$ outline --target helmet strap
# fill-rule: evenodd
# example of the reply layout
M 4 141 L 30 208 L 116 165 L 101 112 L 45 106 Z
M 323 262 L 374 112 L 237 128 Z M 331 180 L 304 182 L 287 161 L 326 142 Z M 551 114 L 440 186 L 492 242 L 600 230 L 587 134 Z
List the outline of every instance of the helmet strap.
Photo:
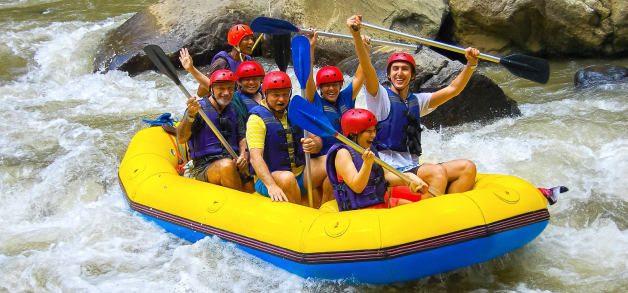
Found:
M 239 44 L 233 47 L 237 50 L 239 58 L 240 58 L 240 62 L 244 62 L 245 60 L 244 56 L 241 51 L 239 45 Z

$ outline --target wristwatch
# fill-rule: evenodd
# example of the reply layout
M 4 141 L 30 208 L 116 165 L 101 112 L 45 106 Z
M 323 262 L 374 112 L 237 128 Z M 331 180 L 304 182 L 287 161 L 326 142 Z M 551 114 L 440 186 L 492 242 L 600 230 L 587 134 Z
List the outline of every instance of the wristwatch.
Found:
M 188 120 L 191 124 L 192 123 L 195 121 L 195 118 L 188 115 Z
M 466 64 L 466 67 L 468 67 L 474 70 L 475 70 L 475 69 L 477 65 L 476 63 L 476 65 L 472 65 Z

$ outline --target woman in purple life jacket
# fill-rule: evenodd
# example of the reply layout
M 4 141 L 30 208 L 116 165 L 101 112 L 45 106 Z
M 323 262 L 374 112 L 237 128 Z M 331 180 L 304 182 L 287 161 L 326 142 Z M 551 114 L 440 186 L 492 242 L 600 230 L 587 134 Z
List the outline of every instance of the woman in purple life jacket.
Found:
M 235 73 L 239 65 L 244 61 L 251 60 L 250 54 L 251 55 L 255 41 L 253 32 L 251 30 L 247 25 L 241 24 L 236 24 L 228 31 L 228 44 L 233 46 L 230 51 L 221 51 L 213 57 L 206 75 L 208 77 L 218 70 L 229 70 Z M 197 93 L 200 98 L 209 94 L 209 90 L 204 84 L 200 84 Z
M 362 155 L 344 144 L 337 144 L 333 146 L 327 156 L 327 173 L 334 190 L 334 195 L 341 211 L 368 208 L 386 208 L 406 204 L 433 197 L 427 192 L 429 187 L 426 183 L 413 173 L 405 173 L 412 181 L 409 186 L 409 190 L 414 193 L 421 193 L 414 196 L 401 198 L 389 197 L 386 191 L 387 186 L 406 186 L 405 181 L 373 162 L 378 155 L 376 150 L 371 150 L 372 143 L 375 138 L 377 120 L 372 112 L 364 109 L 353 109 L 346 112 L 341 119 L 343 134 L 366 150 Z

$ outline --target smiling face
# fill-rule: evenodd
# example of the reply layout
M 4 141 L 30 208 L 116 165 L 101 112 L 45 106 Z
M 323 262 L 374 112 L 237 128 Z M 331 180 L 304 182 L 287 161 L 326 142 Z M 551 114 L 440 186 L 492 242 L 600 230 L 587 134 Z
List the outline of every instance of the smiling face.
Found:
M 252 53 L 252 51 L 255 40 L 253 35 L 248 35 L 244 37 L 240 40 L 239 47 L 242 53 L 246 55 L 251 55 Z
M 227 82 L 214 82 L 212 85 L 212 89 L 214 97 L 216 101 L 220 106 L 224 107 L 228 105 L 232 101 L 235 89 L 234 86 L 234 82 L 229 81 Z
M 338 97 L 342 83 L 343 82 L 337 81 L 339 82 L 334 82 L 322 84 L 319 87 L 320 93 L 325 100 L 331 103 L 335 103 Z
M 403 61 L 399 61 L 391 63 L 390 70 L 388 76 L 394 88 L 401 89 L 406 87 L 411 80 L 415 77 L 412 73 L 412 69 L 411 65 L 407 62 Z
M 285 109 L 288 105 L 290 100 L 291 88 L 285 88 L 283 89 L 268 89 L 266 92 L 266 100 L 268 105 L 272 108 L 277 111 L 281 111 Z
M 357 144 L 366 149 L 366 148 L 370 148 L 372 145 L 372 143 L 376 136 L 376 126 L 372 126 L 359 133 L 357 136 Z
M 247 77 L 241 78 L 238 82 L 242 91 L 250 95 L 255 94 L 258 90 L 260 87 L 262 81 L 262 77 L 260 76 L 255 76 L 251 77 Z

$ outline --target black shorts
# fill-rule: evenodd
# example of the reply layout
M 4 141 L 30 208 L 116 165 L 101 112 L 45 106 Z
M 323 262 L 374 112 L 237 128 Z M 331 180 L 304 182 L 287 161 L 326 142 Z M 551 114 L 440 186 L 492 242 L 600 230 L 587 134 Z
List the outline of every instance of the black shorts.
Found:
M 222 159 L 229 159 L 233 158 L 229 155 L 221 154 L 220 155 L 208 156 L 202 157 L 197 163 L 195 158 L 195 164 L 194 162 L 195 167 L 192 172 L 193 172 L 193 176 L 196 180 L 204 182 L 208 182 L 207 179 L 207 173 L 208 169 L 213 163 Z M 252 176 L 247 176 L 244 172 L 238 171 L 242 183 L 248 182 L 252 180 Z

